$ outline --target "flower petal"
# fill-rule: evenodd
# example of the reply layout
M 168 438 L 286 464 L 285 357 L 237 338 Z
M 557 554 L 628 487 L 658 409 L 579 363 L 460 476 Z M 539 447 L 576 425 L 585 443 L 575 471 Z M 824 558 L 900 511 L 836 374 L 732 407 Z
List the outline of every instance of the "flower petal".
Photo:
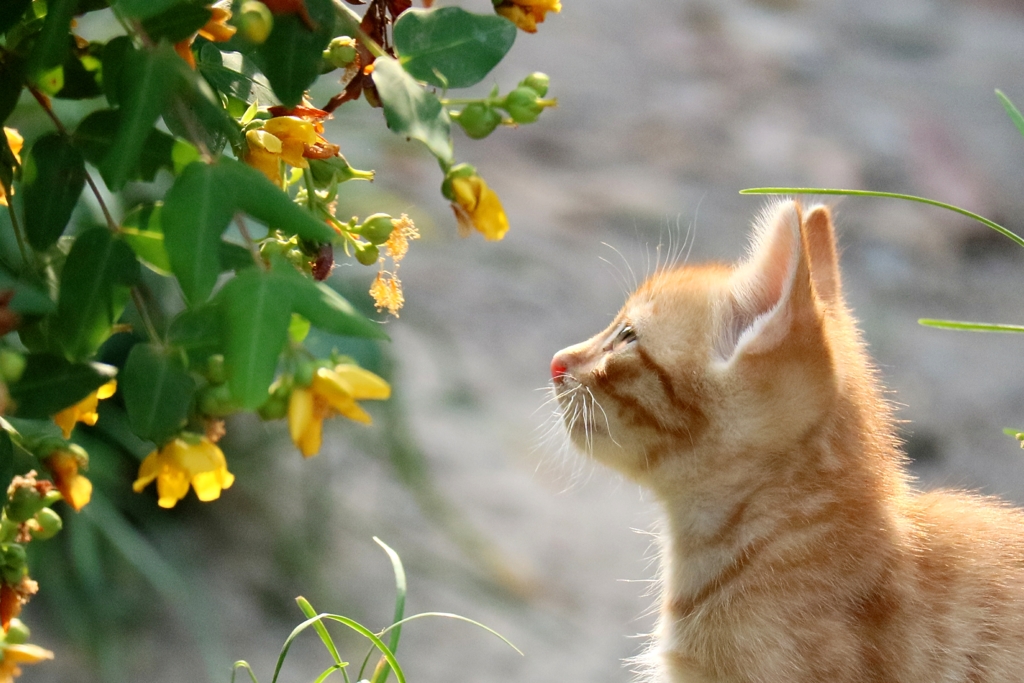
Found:
M 354 364 L 339 364 L 333 368 L 333 373 L 352 397 L 358 400 L 385 400 L 389 398 L 391 393 L 390 385 L 384 379 L 369 371 Z

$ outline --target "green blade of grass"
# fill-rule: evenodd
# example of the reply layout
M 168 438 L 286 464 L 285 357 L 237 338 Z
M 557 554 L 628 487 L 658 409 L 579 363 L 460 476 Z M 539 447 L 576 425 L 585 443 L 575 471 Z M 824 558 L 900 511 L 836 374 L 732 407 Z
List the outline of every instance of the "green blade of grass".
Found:
M 231 683 L 235 683 L 236 674 L 238 669 L 241 668 L 247 671 L 251 679 L 252 683 L 259 683 L 250 665 L 245 660 L 239 660 L 234 663 L 232 667 Z
M 925 326 L 943 329 L 989 332 L 1014 332 L 1019 333 L 1024 332 L 1024 326 L 1020 325 L 981 323 L 959 321 L 928 319 L 918 319 L 919 324 Z
M 286 640 L 283 646 L 276 665 L 272 683 L 276 683 L 279 677 L 281 668 L 292 643 L 298 635 L 311 626 L 325 619 L 329 619 L 341 623 L 365 637 L 380 651 L 390 667 L 394 670 L 398 683 L 406 683 L 404 673 L 393 653 L 380 638 L 364 626 L 352 619 L 340 615 L 323 613 L 306 620 L 295 627 Z
M 983 224 L 1010 239 L 1020 246 L 1024 247 L 1024 239 L 1006 228 L 986 218 L 965 209 L 946 203 L 913 195 L 886 192 L 825 188 L 767 187 L 742 189 L 739 194 L 785 194 L 789 195 L 802 194 L 832 195 L 874 197 L 901 199 L 938 207 L 966 216 Z
M 390 629 L 389 647 L 392 652 L 396 651 L 399 641 L 407 591 L 407 584 L 406 575 L 399 555 L 375 535 L 372 539 L 386 552 L 392 564 L 396 586 L 396 600 L 392 626 L 380 633 L 382 634 Z M 385 683 L 390 673 L 389 667 L 385 664 L 377 667 L 372 678 L 372 683 Z
M 314 628 L 334 660 L 336 666 L 342 667 L 347 666 L 342 660 L 336 646 L 322 621 L 318 621 L 314 624 Z M 307 618 L 314 618 L 317 613 L 312 607 L 308 600 L 301 596 L 297 596 L 296 601 L 300 609 Z
M 1024 429 L 1010 428 L 1004 428 L 1003 433 L 1009 436 L 1019 439 L 1021 434 L 1024 434 Z
M 426 617 L 438 617 L 452 619 L 469 623 L 480 628 L 497 637 L 522 656 L 524 656 L 523 652 L 509 640 L 493 629 L 475 620 L 454 613 L 434 612 L 423 612 L 407 617 L 393 624 L 380 633 L 382 636 L 390 630 L 414 620 Z
M 1000 90 L 996 88 L 995 93 L 1001 102 L 1008 115 L 1022 136 L 1024 136 L 1024 117 L 1010 99 Z
M 333 673 L 337 671 L 343 671 L 343 666 L 337 664 L 332 666 L 326 670 L 319 676 L 314 680 L 314 683 L 321 683 Z

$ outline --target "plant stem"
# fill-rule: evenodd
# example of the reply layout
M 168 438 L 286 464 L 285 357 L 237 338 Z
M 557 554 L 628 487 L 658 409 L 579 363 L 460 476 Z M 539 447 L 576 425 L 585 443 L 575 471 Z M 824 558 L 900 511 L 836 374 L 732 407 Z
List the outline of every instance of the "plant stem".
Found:
M 741 190 L 739 194 L 809 194 L 855 196 L 891 198 L 902 199 L 946 209 L 973 219 L 1000 233 L 1024 248 L 1024 239 L 1002 226 L 990 220 L 972 212 L 950 204 L 918 196 L 905 194 L 874 191 L 821 188 L 762 187 Z
M 161 339 L 152 321 L 145 303 L 145 300 L 139 287 L 134 285 L 131 289 L 132 300 L 138 312 L 149 337 L 153 342 L 160 343 Z
M 334 5 L 336 17 L 341 25 L 338 29 L 346 31 L 353 37 L 357 37 L 374 57 L 381 57 L 387 54 L 384 49 L 361 29 L 362 18 L 355 12 L 340 0 L 334 0 L 333 5 Z
M 269 270 L 268 266 L 264 261 L 259 252 L 258 248 L 249 231 L 242 214 L 236 212 L 235 217 L 236 225 L 243 237 L 257 267 L 265 271 Z
M 32 263 L 30 259 L 28 251 L 25 244 L 25 238 L 21 229 L 20 224 L 17 218 L 16 212 L 10 198 L 8 198 L 7 205 L 8 210 L 20 252 L 24 262 L 25 267 L 31 267 Z

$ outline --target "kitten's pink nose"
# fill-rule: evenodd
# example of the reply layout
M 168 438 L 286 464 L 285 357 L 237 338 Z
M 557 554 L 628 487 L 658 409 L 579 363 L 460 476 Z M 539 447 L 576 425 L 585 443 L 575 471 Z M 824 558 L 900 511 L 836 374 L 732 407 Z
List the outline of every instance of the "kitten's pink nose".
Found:
M 561 354 L 556 354 L 551 363 L 551 376 L 554 381 L 558 381 L 568 372 L 568 365 Z

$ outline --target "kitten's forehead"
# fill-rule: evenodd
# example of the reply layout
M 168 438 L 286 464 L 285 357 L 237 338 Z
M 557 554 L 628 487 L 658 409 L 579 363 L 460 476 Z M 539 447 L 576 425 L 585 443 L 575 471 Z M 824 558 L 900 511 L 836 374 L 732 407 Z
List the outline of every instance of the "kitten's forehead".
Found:
M 630 298 L 625 308 L 628 316 L 630 311 L 643 312 L 656 316 L 664 314 L 672 315 L 687 312 L 694 313 L 700 310 L 704 310 L 718 298 L 718 294 L 727 290 L 732 267 L 719 264 L 708 264 L 699 266 L 687 266 L 659 272 L 651 276 Z

